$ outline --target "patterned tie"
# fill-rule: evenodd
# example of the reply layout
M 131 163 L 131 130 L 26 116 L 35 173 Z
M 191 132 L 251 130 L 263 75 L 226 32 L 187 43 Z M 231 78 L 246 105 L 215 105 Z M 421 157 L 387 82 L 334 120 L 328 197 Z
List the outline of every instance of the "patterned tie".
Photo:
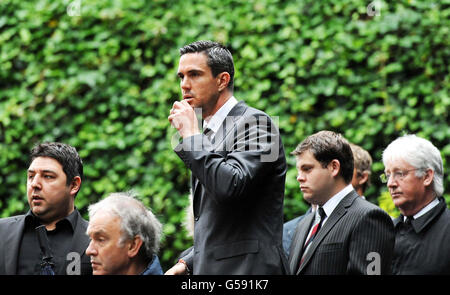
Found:
M 53 256 L 49 241 L 47 236 L 47 232 L 45 226 L 46 225 L 41 225 L 35 228 L 35 229 L 37 233 L 38 241 L 41 249 L 42 255 L 42 260 L 40 266 L 41 267 L 40 271 L 40 275 L 55 275 L 54 270 L 55 265 L 53 262 Z
M 318 213 L 320 217 L 321 218 L 316 218 L 315 223 L 312 229 L 310 234 L 306 240 L 306 242 L 303 248 L 303 254 L 300 262 L 300 266 L 302 264 L 308 250 L 313 240 L 317 235 L 317 234 L 321 227 L 322 223 L 326 216 L 326 214 L 323 208 L 319 206 Z

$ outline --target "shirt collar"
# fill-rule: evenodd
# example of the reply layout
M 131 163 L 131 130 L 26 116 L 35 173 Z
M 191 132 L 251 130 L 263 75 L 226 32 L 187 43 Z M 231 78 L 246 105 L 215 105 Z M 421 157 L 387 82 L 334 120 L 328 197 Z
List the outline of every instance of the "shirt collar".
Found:
M 438 198 L 436 198 L 432 201 L 412 217 L 415 219 L 416 219 L 422 216 L 428 212 L 437 205 L 439 204 L 439 202 Z M 404 216 L 403 221 L 405 222 L 407 218 L 407 216 Z
M 58 221 L 57 225 L 61 223 L 68 222 L 70 225 L 73 231 L 75 231 L 76 226 L 78 218 L 78 212 L 76 208 L 75 208 L 73 212 L 64 218 Z M 26 213 L 25 218 L 25 224 L 28 226 L 33 226 L 35 227 L 40 225 L 41 223 L 38 217 L 33 214 L 31 210 L 30 210 Z
M 75 231 L 76 226 L 78 217 L 78 212 L 76 208 L 74 208 L 73 212 L 63 219 L 64 220 L 68 220 L 71 226 L 73 231 Z
M 410 222 L 416 233 L 421 232 L 426 226 L 441 214 L 447 207 L 444 199 L 441 197 L 434 200 L 415 215 L 413 217 L 415 218 Z M 405 222 L 407 217 L 400 215 L 399 218 L 395 219 L 394 224 L 396 227 L 403 223 Z M 422 210 L 429 206 L 422 215 Z M 420 216 L 416 218 L 417 214 Z
M 211 117 L 207 120 L 205 120 L 203 126 L 203 131 L 207 128 L 211 129 L 214 135 L 217 132 L 230 111 L 238 102 L 236 98 L 232 95 L 219 110 Z
M 329 217 L 340 202 L 345 196 L 353 190 L 353 186 L 350 184 L 347 186 L 332 197 L 322 206 L 325 212 L 327 217 Z
M 159 259 L 158 258 L 154 253 L 152 259 L 145 270 L 140 273 L 140 275 L 162 275 L 163 273 L 162 269 L 160 265 Z
M 26 214 L 25 217 L 25 226 L 32 226 L 34 228 L 40 225 L 40 222 L 38 218 L 29 210 Z

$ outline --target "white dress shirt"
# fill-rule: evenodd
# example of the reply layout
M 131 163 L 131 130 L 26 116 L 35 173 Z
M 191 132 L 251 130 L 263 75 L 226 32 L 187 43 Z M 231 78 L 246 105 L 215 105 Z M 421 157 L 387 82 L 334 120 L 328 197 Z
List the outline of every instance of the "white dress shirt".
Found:
M 228 114 L 234 106 L 238 103 L 237 99 L 233 96 L 226 101 L 226 102 L 213 116 L 204 120 L 203 129 L 204 130 L 208 128 L 211 129 L 212 134 L 210 136 L 211 140 L 213 138 L 221 126 Z
M 352 185 L 350 184 L 347 186 L 328 200 L 322 207 L 324 210 L 326 214 L 326 218 L 324 219 L 322 223 L 322 228 L 325 223 L 334 210 L 343 198 L 354 189 Z
M 326 216 L 322 222 L 321 228 L 322 227 L 323 227 L 326 221 L 336 207 L 339 203 L 347 194 L 353 190 L 353 186 L 350 184 L 343 189 L 326 202 L 322 207 L 324 210 L 326 214 Z M 317 205 L 313 205 L 312 207 L 312 211 L 315 215 L 313 224 L 310 229 L 307 236 L 308 237 L 310 237 L 315 224 L 319 223 L 321 218 L 318 211 L 318 207 Z M 308 238 L 307 238 L 305 242 L 305 244 L 308 240 Z M 306 249 L 304 253 L 306 253 Z

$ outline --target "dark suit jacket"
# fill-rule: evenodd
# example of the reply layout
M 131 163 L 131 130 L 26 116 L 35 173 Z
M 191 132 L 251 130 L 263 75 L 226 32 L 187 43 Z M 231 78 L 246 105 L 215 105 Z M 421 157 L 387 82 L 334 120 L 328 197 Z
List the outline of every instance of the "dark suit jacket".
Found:
M 299 264 L 303 254 L 302 249 L 314 217 L 314 213 L 309 214 L 299 223 L 291 246 L 289 260 L 291 274 L 316 274 L 320 275 L 343 274 L 369 274 L 375 270 L 382 274 L 389 274 L 391 265 L 394 245 L 394 230 L 392 221 L 388 214 L 378 207 L 359 197 L 356 192 L 352 191 L 344 197 L 334 210 L 318 233 L 311 245 L 300 268 Z M 378 263 L 378 267 L 371 268 Z M 378 253 L 379 257 L 374 258 Z
M 283 236 L 282 240 L 283 244 L 283 248 L 287 257 L 289 256 L 291 243 L 296 230 L 298 224 L 307 214 L 311 213 L 311 207 L 310 207 L 305 214 L 297 217 L 283 224 Z
M 0 219 L 0 275 L 14 275 L 17 271 L 17 267 L 19 251 L 21 241 L 25 225 L 25 214 L 16 216 Z M 90 258 L 86 255 L 85 251 L 89 244 L 90 240 L 86 233 L 88 222 L 82 218 L 77 210 L 78 215 L 76 228 L 73 237 L 72 246 L 68 253 L 75 252 L 80 255 L 81 270 L 81 274 L 84 275 L 92 274 L 92 270 L 90 262 Z M 55 270 L 55 274 L 66 274 L 66 268 L 70 263 L 75 261 L 73 257 L 69 257 L 64 266 Z
M 193 205 L 195 223 L 194 230 L 194 250 L 184 257 L 194 274 L 281 274 L 287 270 L 287 260 L 282 248 L 283 208 L 286 163 L 284 151 L 278 129 L 274 125 L 268 115 L 247 105 L 241 101 L 231 110 L 219 131 L 215 135 L 213 143 L 203 133 L 185 139 L 174 149 L 192 173 Z
M 392 270 L 393 274 L 404 275 L 450 275 L 450 210 L 446 208 L 445 199 L 441 197 L 438 204 L 428 212 L 422 216 L 412 221 L 409 227 L 404 224 L 402 214 L 394 220 L 394 224 L 396 236 Z

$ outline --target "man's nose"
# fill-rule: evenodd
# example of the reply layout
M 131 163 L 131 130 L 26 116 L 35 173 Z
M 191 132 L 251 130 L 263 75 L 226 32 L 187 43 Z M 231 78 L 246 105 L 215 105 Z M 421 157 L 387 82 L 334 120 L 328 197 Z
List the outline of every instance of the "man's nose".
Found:
M 394 178 L 393 175 L 390 175 L 388 179 L 387 180 L 387 187 L 393 187 L 397 186 L 397 182 Z
M 86 253 L 89 257 L 90 256 L 96 255 L 96 252 L 93 246 L 93 244 L 92 239 L 89 244 L 87 250 L 86 248 Z
M 36 174 L 33 178 L 30 184 L 31 186 L 31 187 L 35 188 L 39 188 L 40 190 L 41 186 L 41 179 L 39 175 L 40 174 Z
M 190 89 L 191 86 L 190 83 L 189 79 L 187 77 L 183 77 L 185 78 L 181 79 L 180 84 L 181 88 L 184 89 Z

